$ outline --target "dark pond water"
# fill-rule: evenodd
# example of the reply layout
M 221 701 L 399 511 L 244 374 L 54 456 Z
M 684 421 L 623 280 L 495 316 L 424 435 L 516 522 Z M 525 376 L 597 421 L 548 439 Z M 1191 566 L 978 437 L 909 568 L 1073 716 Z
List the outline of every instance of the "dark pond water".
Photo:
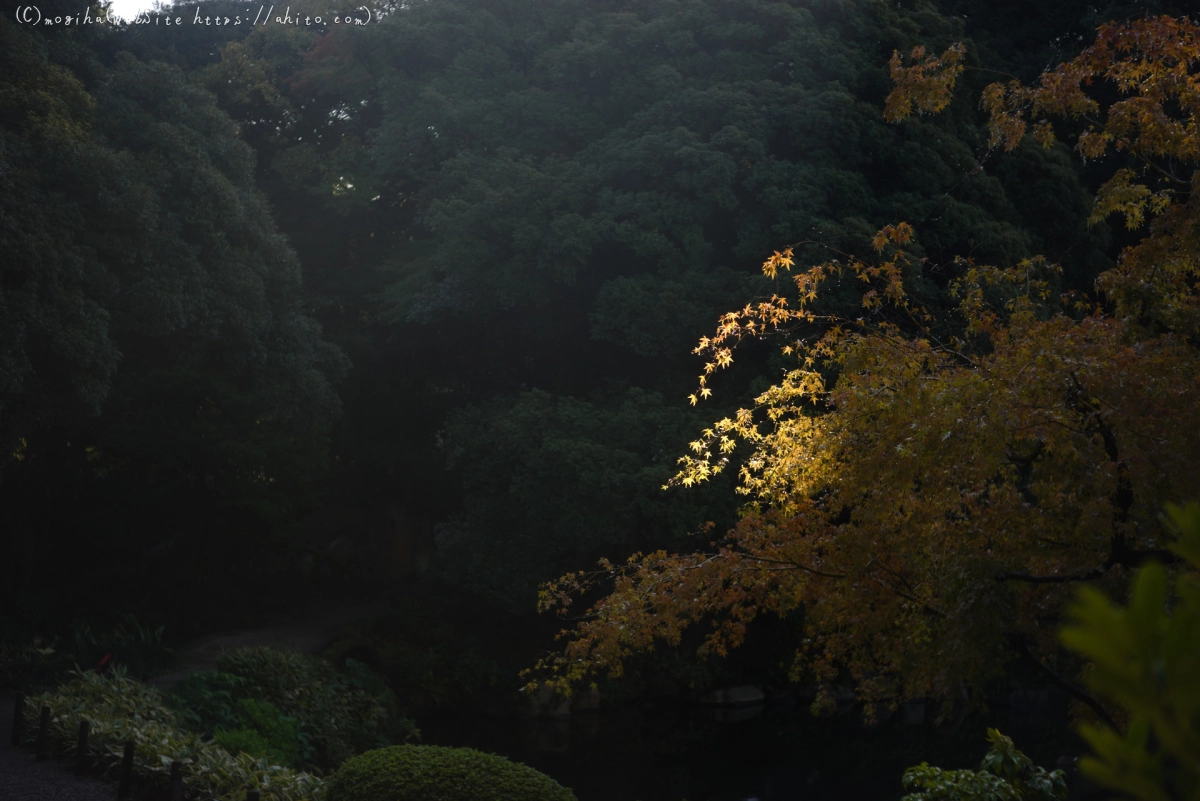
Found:
M 629 708 L 579 715 L 563 721 L 425 717 L 420 721 L 425 743 L 468 746 L 509 757 L 540 769 L 574 790 L 580 801 L 893 801 L 904 794 L 899 780 L 905 768 L 925 761 L 947 767 L 976 767 L 986 748 L 986 726 L 997 725 L 1040 764 L 1051 766 L 1074 745 L 1060 716 L 998 714 L 972 717 L 939 726 L 899 714 L 876 726 L 864 727 L 855 711 L 829 718 L 814 719 L 802 706 L 771 705 L 739 710 L 709 710 L 692 707 L 652 710 Z

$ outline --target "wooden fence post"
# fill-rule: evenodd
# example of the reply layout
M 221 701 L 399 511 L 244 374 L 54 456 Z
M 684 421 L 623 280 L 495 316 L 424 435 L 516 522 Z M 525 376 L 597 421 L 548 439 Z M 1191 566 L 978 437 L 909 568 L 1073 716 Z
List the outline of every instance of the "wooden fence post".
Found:
M 76 775 L 82 775 L 87 772 L 90 725 L 90 721 L 81 718 L 79 728 L 77 746 L 75 757 L 75 771 Z
M 12 744 L 14 748 L 21 746 L 23 740 L 25 727 L 24 711 L 25 703 L 25 697 L 23 693 L 18 693 L 15 700 L 13 721 L 12 726 Z
M 36 757 L 38 761 L 46 761 L 49 757 L 49 739 L 50 706 L 42 706 L 36 745 Z
M 170 785 L 170 793 L 169 797 L 170 801 L 183 801 L 182 763 L 178 761 L 171 762 Z
M 130 798 L 135 747 L 134 741 L 127 741 L 124 745 L 124 750 L 123 757 L 120 769 L 118 793 L 118 801 L 126 801 Z

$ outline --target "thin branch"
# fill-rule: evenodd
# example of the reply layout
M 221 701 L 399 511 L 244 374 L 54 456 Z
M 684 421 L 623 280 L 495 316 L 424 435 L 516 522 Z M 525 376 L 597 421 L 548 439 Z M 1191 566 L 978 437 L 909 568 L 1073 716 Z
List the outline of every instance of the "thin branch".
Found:
M 814 575 L 831 578 L 843 579 L 847 577 L 845 574 L 831 573 L 812 568 L 799 562 L 792 560 L 781 560 L 742 554 L 742 558 L 749 560 L 773 564 L 785 565 L 791 568 L 799 569 Z
M 1096 699 L 1081 688 L 1070 682 L 1055 672 L 1042 662 L 1029 648 L 1027 642 L 1024 638 L 1020 638 L 1019 650 L 1021 654 L 1031 661 L 1052 683 L 1089 707 L 1105 722 L 1116 731 L 1121 732 L 1120 728 L 1101 704 Z
M 985 73 L 1001 76 L 1007 78 L 1011 81 L 1020 81 L 1020 79 L 1013 75 L 999 70 L 967 65 L 963 65 L 963 70 L 965 71 Z
M 1110 544 L 1112 550 L 1104 563 L 1088 571 L 1058 575 L 1039 575 L 1022 572 L 1006 572 L 995 577 L 997 581 L 1015 580 L 1035 584 L 1065 583 L 1094 580 L 1105 574 L 1114 567 L 1119 566 L 1133 569 L 1152 559 L 1167 564 L 1177 564 L 1181 559 L 1170 550 L 1157 548 L 1141 549 L 1131 548 L 1124 544 L 1124 540 L 1113 540 Z
M 934 607 L 911 594 L 893 586 L 885 582 L 874 576 L 869 576 L 870 579 L 882 587 L 892 592 L 900 597 L 910 601 L 918 605 L 926 611 L 938 617 L 947 618 L 947 614 L 941 610 Z

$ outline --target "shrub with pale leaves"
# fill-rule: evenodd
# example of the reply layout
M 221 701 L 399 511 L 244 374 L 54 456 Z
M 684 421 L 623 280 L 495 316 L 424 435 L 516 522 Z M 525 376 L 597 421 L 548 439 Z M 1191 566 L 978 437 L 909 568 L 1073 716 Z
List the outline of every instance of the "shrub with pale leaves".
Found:
M 107 775 L 115 775 L 122 759 L 125 741 L 135 742 L 135 771 L 145 783 L 166 788 L 173 760 L 182 763 L 184 784 L 194 795 L 214 801 L 240 801 L 249 787 L 260 790 L 263 801 L 316 801 L 323 797 L 324 784 L 319 778 L 243 754 L 234 756 L 219 746 L 177 726 L 174 713 L 165 706 L 159 690 L 131 679 L 119 667 L 105 675 L 76 670 L 71 681 L 52 691 L 26 699 L 25 712 L 29 740 L 36 731 L 41 708 L 47 705 L 51 711 L 49 738 L 52 751 L 61 755 L 74 754 L 80 720 L 87 719 L 90 725 L 90 751 L 94 764 Z

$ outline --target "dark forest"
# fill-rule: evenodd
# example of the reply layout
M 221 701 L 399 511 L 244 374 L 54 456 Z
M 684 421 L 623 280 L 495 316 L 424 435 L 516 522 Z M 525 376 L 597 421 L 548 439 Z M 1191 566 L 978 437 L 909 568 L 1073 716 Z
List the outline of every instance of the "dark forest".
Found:
M 0 1 L 0 716 L 0 799 L 282 801 L 973 801 L 1200 799 L 1200 198 L 1190 194 L 1200 156 L 1200 30 L 1185 2 L 894 0 L 359 0 L 365 7 L 182 0 L 119 17 L 116 7 L 85 0 Z

